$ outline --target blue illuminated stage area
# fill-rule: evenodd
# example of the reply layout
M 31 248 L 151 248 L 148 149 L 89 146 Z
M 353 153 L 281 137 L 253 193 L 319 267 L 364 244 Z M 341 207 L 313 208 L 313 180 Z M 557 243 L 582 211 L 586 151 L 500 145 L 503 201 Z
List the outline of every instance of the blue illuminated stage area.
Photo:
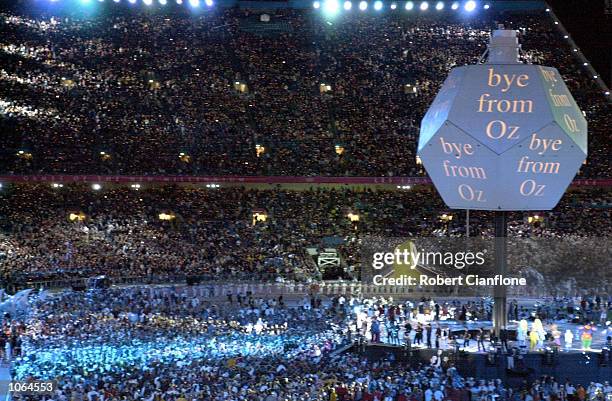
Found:
M 533 352 L 508 356 L 492 352 L 483 353 L 455 352 L 451 350 L 441 351 L 426 349 L 413 349 L 409 350 L 404 347 L 384 344 L 372 344 L 362 347 L 354 346 L 346 352 L 364 356 L 373 361 L 394 360 L 412 366 L 429 365 L 438 358 L 450 361 L 458 370 L 462 376 L 488 380 L 500 379 L 509 386 L 520 388 L 526 381 L 531 382 L 543 376 L 552 376 L 562 381 L 569 377 L 574 382 L 587 383 L 593 381 L 609 381 L 612 377 L 612 363 L 602 361 L 601 353 L 591 352 L 554 353 Z
M 589 309 L 582 309 L 580 301 L 570 298 L 514 299 L 511 304 L 509 320 L 503 335 L 494 336 L 491 318 L 493 304 L 491 298 L 471 298 L 424 300 L 397 300 L 381 297 L 356 301 L 351 299 L 347 308 L 350 312 L 347 323 L 353 336 L 371 343 L 395 345 L 411 344 L 413 349 L 428 349 L 453 350 L 471 353 L 488 352 L 491 348 L 503 345 L 504 351 L 515 348 L 522 352 L 543 352 L 554 349 L 562 353 L 571 353 L 587 351 L 598 353 L 612 348 L 612 312 L 604 305 L 593 304 Z
M 530 327 L 525 334 L 519 334 L 520 322 L 511 322 L 508 327 L 508 339 L 510 348 L 515 347 L 530 352 L 543 352 L 552 347 L 558 348 L 559 352 L 566 353 L 582 352 L 586 351 L 599 353 L 605 348 L 612 346 L 612 325 L 606 324 L 594 325 L 585 329 L 585 325 L 565 322 L 564 320 L 542 325 L 543 332 L 532 344 L 529 337 Z M 416 333 L 412 330 L 407 339 L 405 329 L 400 329 L 397 337 L 399 342 L 394 340 L 387 330 L 382 329 L 379 344 L 397 345 L 404 344 L 409 341 L 414 349 L 430 349 L 435 348 L 435 331 L 438 327 L 448 331 L 448 335 L 458 337 L 458 340 L 450 340 L 446 337 L 440 339 L 438 349 L 447 350 L 454 349 L 471 353 L 485 353 L 494 345 L 490 340 L 488 333 L 493 329 L 492 321 L 472 321 L 462 322 L 451 320 L 437 322 L 433 321 L 429 322 L 432 326 L 434 331 L 431 348 L 427 346 L 427 342 L 424 337 L 419 344 L 415 344 Z M 483 346 L 479 347 L 477 338 L 478 332 L 482 327 L 487 333 L 487 339 L 483 342 Z M 591 340 L 589 348 L 584 347 L 582 341 L 583 336 Z M 470 339 L 466 342 L 463 337 L 466 329 L 470 334 Z M 554 340 L 554 331 L 558 332 L 559 338 L 557 345 Z M 368 333 L 365 337 L 369 342 L 372 338 L 372 334 Z M 416 320 L 411 324 L 419 324 Z M 527 326 L 533 326 L 530 321 Z

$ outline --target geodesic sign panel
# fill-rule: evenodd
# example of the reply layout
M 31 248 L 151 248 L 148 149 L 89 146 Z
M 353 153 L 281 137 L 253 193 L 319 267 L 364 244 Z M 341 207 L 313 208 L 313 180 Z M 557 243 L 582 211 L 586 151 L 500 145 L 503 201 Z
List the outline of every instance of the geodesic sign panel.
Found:
M 418 151 L 424 166 L 446 204 L 452 208 L 490 210 L 550 210 L 557 204 L 587 156 L 587 123 L 556 69 L 532 65 L 515 64 L 505 65 L 484 64 L 456 68 L 452 70 L 422 121 Z

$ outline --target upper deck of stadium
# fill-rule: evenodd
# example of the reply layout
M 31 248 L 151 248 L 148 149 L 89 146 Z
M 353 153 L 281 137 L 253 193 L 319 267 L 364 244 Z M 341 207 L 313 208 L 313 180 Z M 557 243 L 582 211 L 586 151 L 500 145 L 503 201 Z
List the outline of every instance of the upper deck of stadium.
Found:
M 2 135 L 0 170 L 1 180 L 45 179 L 45 175 L 63 175 L 59 179 L 74 180 L 74 175 L 139 176 L 157 177 L 180 176 L 179 180 L 194 181 L 203 176 L 368 177 L 427 177 L 416 156 L 416 141 L 422 117 L 452 66 L 477 63 L 484 50 L 491 31 L 500 24 L 519 31 L 524 62 L 558 67 L 589 123 L 589 157 L 578 178 L 609 178 L 609 96 L 571 41 L 544 2 L 476 2 L 476 10 L 466 11 L 467 2 L 443 2 L 441 11 L 435 2 L 371 2 L 336 4 L 340 9 L 332 16 L 328 2 L 315 9 L 310 2 L 274 3 L 227 3 L 208 7 L 209 3 L 161 4 L 92 1 L 83 3 L 53 2 L 26 10 L 4 9 L 0 15 L 0 131 Z

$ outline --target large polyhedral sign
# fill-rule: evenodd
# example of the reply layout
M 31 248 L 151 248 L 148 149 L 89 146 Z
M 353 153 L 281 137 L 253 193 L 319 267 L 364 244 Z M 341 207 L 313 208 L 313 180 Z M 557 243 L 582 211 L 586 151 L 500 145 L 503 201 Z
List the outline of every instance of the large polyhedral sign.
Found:
M 556 205 L 586 158 L 587 152 L 587 123 L 556 68 L 518 64 L 485 64 L 460 67 L 453 69 L 422 121 L 418 149 L 418 153 L 430 177 L 447 205 L 452 208 L 490 210 L 550 210 Z

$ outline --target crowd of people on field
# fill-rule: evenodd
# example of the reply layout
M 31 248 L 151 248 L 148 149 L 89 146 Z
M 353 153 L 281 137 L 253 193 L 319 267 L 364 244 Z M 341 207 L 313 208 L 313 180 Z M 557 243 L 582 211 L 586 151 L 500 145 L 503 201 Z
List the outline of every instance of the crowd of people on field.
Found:
M 0 130 L 4 133 L 0 172 L 12 174 L 57 173 L 79 174 L 298 175 L 372 176 L 423 176 L 423 167 L 416 162 L 416 144 L 421 120 L 452 66 L 476 63 L 485 50 L 491 30 L 500 23 L 520 32 L 523 60 L 558 67 L 589 122 L 589 160 L 581 169 L 581 177 L 607 177 L 609 173 L 609 141 L 606 135 L 610 109 L 603 94 L 574 58 L 570 48 L 545 14 L 501 14 L 486 11 L 469 18 L 453 12 L 415 17 L 405 13 L 364 13 L 337 16 L 332 23 L 318 13 L 296 10 L 267 11 L 270 22 L 259 22 L 260 12 L 238 9 L 216 9 L 197 16 L 182 12 L 121 14 L 118 9 L 87 18 L 68 15 L 32 15 L 10 11 L 0 14 Z
M 366 358 L 360 354 L 335 352 L 348 341 L 346 324 L 352 317 L 353 299 L 322 300 L 314 295 L 302 303 L 282 298 L 260 298 L 256 295 L 236 293 L 227 299 L 191 296 L 167 287 L 146 287 L 84 292 L 40 293 L 27 315 L 4 318 L 4 331 L 13 331 L 19 338 L 19 348 L 15 351 L 11 370 L 14 378 L 21 380 L 32 378 L 56 380 L 57 387 L 51 395 L 34 397 L 14 395 L 15 399 L 66 401 L 164 400 L 169 401 L 206 400 L 259 401 L 348 401 L 499 400 L 528 401 L 538 399 L 566 401 L 605 400 L 612 392 L 609 382 L 578 383 L 574 380 L 560 380 L 546 376 L 518 387 L 507 387 L 500 379 L 490 380 L 462 376 L 451 359 L 442 356 L 425 363 L 408 365 L 391 355 L 379 360 Z M 416 314 L 426 301 L 413 305 Z

